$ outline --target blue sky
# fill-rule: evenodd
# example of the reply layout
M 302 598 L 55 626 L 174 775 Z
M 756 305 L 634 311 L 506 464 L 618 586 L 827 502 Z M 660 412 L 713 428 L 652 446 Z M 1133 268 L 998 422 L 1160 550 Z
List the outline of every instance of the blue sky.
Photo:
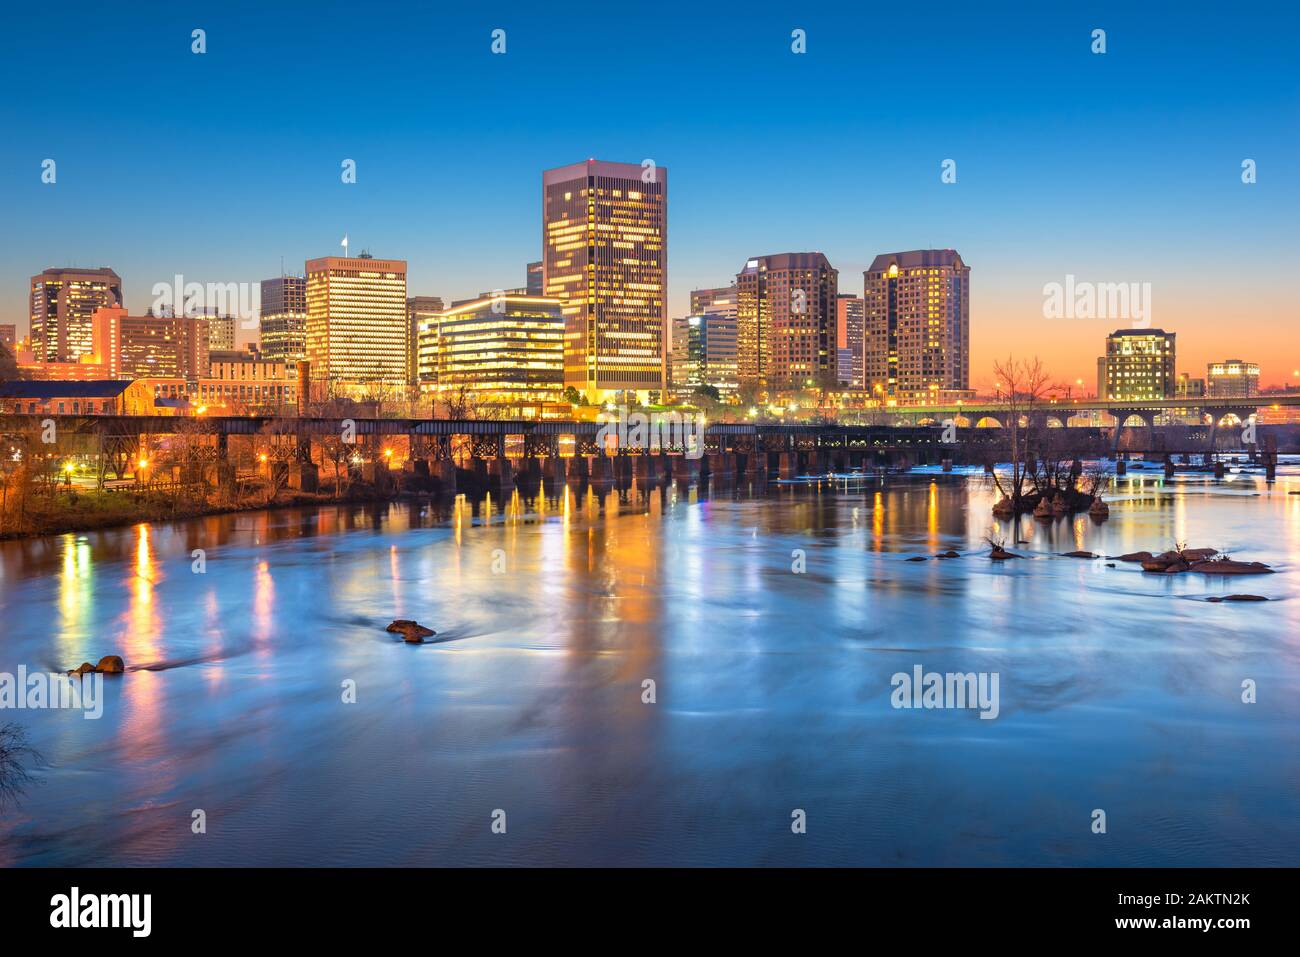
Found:
M 1089 371 L 1106 324 L 1047 325 L 1041 314 L 1042 285 L 1070 274 L 1100 281 L 1152 281 L 1157 323 L 1180 331 L 1180 349 L 1300 366 L 1294 281 L 1300 190 L 1300 78 L 1296 5 L 995 3 L 991 4 L 481 4 L 465 10 L 415 3 L 222 3 L 64 4 L 54 14 L 31 7 L 5 14 L 0 39 L 0 201 L 5 227 L 0 252 L 0 321 L 26 322 L 26 278 L 52 264 L 112 265 L 123 278 L 129 306 L 143 310 L 154 281 L 255 281 L 339 250 L 338 240 L 410 263 L 410 292 L 456 298 L 523 281 L 525 263 L 540 256 L 540 170 L 590 157 L 668 166 L 670 311 L 683 312 L 690 288 L 727 282 L 750 255 L 820 249 L 841 270 L 841 291 L 861 292 L 861 271 L 877 253 L 928 246 L 957 247 L 972 267 L 976 376 L 1006 342 L 1028 339 L 1072 377 Z M 1240 183 L 1242 158 L 1257 160 L 1259 183 Z M 57 159 L 58 184 L 40 183 L 40 162 Z M 192 55 L 190 31 L 206 29 L 208 53 Z M 1090 53 L 1091 30 L 1107 30 L 1107 54 Z M 342 159 L 357 161 L 358 183 L 340 183 Z M 807 54 L 790 52 L 792 29 L 807 30 Z M 490 32 L 506 29 L 507 54 L 492 55 Z M 957 160 L 957 183 L 940 183 L 940 162 Z

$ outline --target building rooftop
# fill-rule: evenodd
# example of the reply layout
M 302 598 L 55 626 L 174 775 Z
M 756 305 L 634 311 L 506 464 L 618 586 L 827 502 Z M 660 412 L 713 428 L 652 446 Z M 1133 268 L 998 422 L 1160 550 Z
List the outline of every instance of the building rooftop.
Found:
M 883 272 L 888 270 L 891 265 L 896 265 L 901 269 L 932 267 L 965 266 L 964 262 L 955 249 L 929 249 L 898 252 L 879 255 L 875 257 L 867 272 Z
M 34 399 L 69 398 L 105 399 L 119 397 L 131 384 L 131 380 L 20 380 L 0 383 L 0 398 Z

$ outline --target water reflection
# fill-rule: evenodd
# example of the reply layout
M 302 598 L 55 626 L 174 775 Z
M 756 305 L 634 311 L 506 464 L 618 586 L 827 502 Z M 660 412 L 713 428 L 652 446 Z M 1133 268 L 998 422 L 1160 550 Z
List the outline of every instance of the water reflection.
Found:
M 61 669 L 116 652 L 135 670 L 112 685 L 104 719 L 35 711 L 23 719 L 55 767 L 40 797 L 0 826 L 8 861 L 33 864 L 831 863 L 1262 864 L 1294 859 L 1300 677 L 1292 570 L 1300 540 L 1300 478 L 1285 469 L 1277 484 L 1136 476 L 1109 492 L 1111 520 L 993 521 L 993 491 L 981 478 L 942 474 L 800 485 L 564 487 L 474 499 L 238 514 L 0 545 L 0 671 L 24 664 Z M 919 663 L 928 669 L 997 671 L 1003 676 L 1001 717 L 890 709 L 890 675 Z M 1275 564 L 1282 573 L 1247 585 L 1059 557 L 1074 548 L 1105 554 L 1170 547 L 1177 540 Z M 1095 806 L 1114 807 L 1130 825 L 1125 840 L 1093 843 L 1075 818 Z M 408 648 L 382 630 L 393 617 L 415 618 L 438 630 L 435 642 Z M 203 806 L 222 820 L 222 841 L 188 842 L 188 808 Z M 1027 561 L 997 564 L 982 557 L 987 534 L 1019 542 Z M 820 825 L 794 846 L 783 837 L 790 807 L 805 807 Z M 514 841 L 493 843 L 483 823 L 493 807 L 509 807 Z M 1206 604 L 1206 595 L 1250 589 L 1277 600 L 1256 606 Z M 1243 676 L 1268 679 L 1268 705 L 1249 709 L 1238 700 Z M 965 557 L 908 563 L 953 548 Z M 356 704 L 342 703 L 343 682 L 355 682 Z M 206 572 L 193 571 L 193 550 L 205 551 Z

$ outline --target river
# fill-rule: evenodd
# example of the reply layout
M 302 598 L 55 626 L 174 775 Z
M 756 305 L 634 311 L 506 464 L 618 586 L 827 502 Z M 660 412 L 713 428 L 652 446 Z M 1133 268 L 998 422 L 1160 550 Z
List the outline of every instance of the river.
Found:
M 1286 463 L 1272 487 L 1260 476 L 1129 475 L 1109 493 L 1110 519 L 1020 520 L 1022 543 L 990 514 L 994 494 L 983 477 L 927 471 L 865 482 L 595 492 L 575 489 L 497 501 L 277 510 L 0 544 L 0 672 L 63 670 L 120 653 L 129 672 L 106 678 L 101 719 L 70 710 L 1 710 L 45 757 L 35 784 L 0 817 L 0 865 L 1283 865 L 1300 859 L 1300 606 L 1299 602 L 1300 464 Z M 1225 579 L 1144 574 L 1138 566 L 1060 557 L 1075 548 L 1110 554 L 1205 545 L 1273 565 L 1279 574 Z M 998 674 L 1000 709 L 991 721 L 972 709 L 902 709 L 891 706 L 891 675 L 927 671 Z M 383 629 L 395 617 L 415 618 L 439 632 L 428 645 L 405 645 Z M 996 528 L 1026 561 L 991 562 L 982 538 Z M 1254 591 L 1272 602 L 1208 604 L 1207 595 Z M 951 547 L 963 558 L 907 562 Z M 1255 682 L 1257 702 L 1242 702 L 1245 680 Z M 1094 833 L 1095 809 L 1105 811 L 1106 833 Z

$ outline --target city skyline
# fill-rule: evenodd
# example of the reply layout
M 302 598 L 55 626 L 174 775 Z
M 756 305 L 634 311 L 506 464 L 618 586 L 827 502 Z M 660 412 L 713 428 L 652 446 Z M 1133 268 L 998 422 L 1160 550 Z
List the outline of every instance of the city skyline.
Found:
M 862 294 L 854 278 L 889 249 L 955 248 L 973 268 L 971 386 L 988 387 L 995 358 L 1034 351 L 1061 380 L 1092 379 L 1096 348 L 1115 322 L 1043 318 L 1044 285 L 1067 280 L 1151 283 L 1154 325 L 1178 331 L 1187 371 L 1236 353 L 1265 356 L 1260 385 L 1278 385 L 1300 366 L 1300 350 L 1285 334 L 1296 313 L 1286 282 L 1297 134 L 1287 117 L 1300 98 L 1285 69 L 1285 31 L 1258 30 L 1210 10 L 1176 21 L 1111 5 L 1083 15 L 1043 12 L 995 19 L 955 10 L 917 40 L 906 29 L 920 22 L 906 12 L 767 13 L 742 20 L 701 11 L 690 29 L 662 41 L 637 36 L 620 13 L 598 28 L 559 13 L 520 11 L 500 15 L 510 43 L 504 57 L 489 52 L 492 23 L 459 11 L 436 21 L 449 38 L 446 66 L 459 77 L 449 93 L 421 78 L 422 57 L 394 55 L 391 24 L 349 21 L 356 62 L 371 82 L 340 85 L 326 101 L 301 97 L 326 75 L 326 50 L 344 26 L 286 10 L 267 11 L 268 36 L 291 26 L 314 40 L 298 67 L 239 74 L 269 43 L 249 37 L 237 12 L 205 14 L 209 52 L 191 55 L 187 15 L 85 12 L 86 37 L 71 37 L 67 68 L 1 110 L 18 136 L 0 152 L 0 199 L 25 231 L 0 254 L 0 322 L 27 329 L 25 280 L 49 266 L 109 266 L 122 276 L 127 308 L 142 313 L 153 285 L 180 273 L 199 282 L 260 282 L 316 256 L 336 254 L 339 241 L 410 262 L 408 293 L 460 301 L 483 289 L 518 286 L 527 263 L 539 260 L 537 174 L 585 155 L 635 163 L 646 157 L 675 172 L 667 317 L 688 315 L 690 289 L 725 285 L 748 256 L 779 249 L 821 251 L 842 277 L 840 293 Z M 547 56 L 562 35 L 592 42 L 594 64 L 616 64 L 636 82 L 651 82 L 664 107 L 653 115 L 533 119 L 513 91 L 540 70 L 561 91 L 577 90 L 587 69 Z M 97 89 L 119 107 L 107 115 L 69 101 L 90 75 L 77 51 L 93 39 L 121 53 L 122 70 L 95 74 Z M 220 149 L 188 151 L 186 164 L 174 164 L 154 145 L 159 139 L 214 138 Z M 762 72 L 769 108 L 749 118 L 730 109 Z M 3 70 L 19 75 L 36 68 L 35 52 L 3 38 Z M 249 95 L 271 104 L 294 97 L 300 105 L 269 133 Z M 786 107 L 830 77 L 823 101 L 802 118 Z M 490 135 L 494 119 L 531 132 L 502 151 Z M 380 122 L 363 107 L 381 81 L 393 110 Z M 667 68 L 682 54 L 708 50 L 689 78 Z M 932 70 L 899 86 L 897 66 L 920 57 Z M 1098 25 L 1108 30 L 1107 54 L 1091 54 L 1088 33 Z M 424 104 L 413 119 L 394 119 L 421 97 L 436 100 L 438 121 Z M 788 35 L 794 26 L 807 30 L 808 53 L 793 55 Z M 41 162 L 59 161 L 56 184 L 41 183 Z M 1241 183 L 1241 162 L 1258 163 L 1258 183 Z M 340 163 L 356 161 L 357 183 L 340 183 Z M 435 149 L 447 129 L 457 129 L 456 151 Z M 146 85 L 130 54 L 148 49 Z M 956 183 L 940 181 L 946 159 L 956 160 Z M 93 156 L 80 155 L 86 137 L 105 146 Z M 752 178 L 773 186 L 757 195 L 744 187 Z M 266 208 L 293 213 L 266 221 Z M 859 57 L 855 34 L 874 56 Z M 617 50 L 596 42 L 617 34 Z

